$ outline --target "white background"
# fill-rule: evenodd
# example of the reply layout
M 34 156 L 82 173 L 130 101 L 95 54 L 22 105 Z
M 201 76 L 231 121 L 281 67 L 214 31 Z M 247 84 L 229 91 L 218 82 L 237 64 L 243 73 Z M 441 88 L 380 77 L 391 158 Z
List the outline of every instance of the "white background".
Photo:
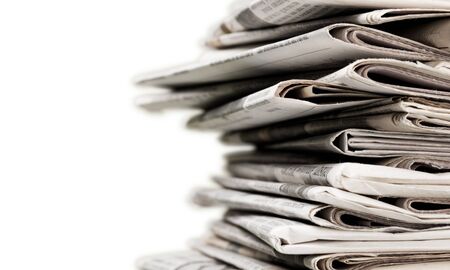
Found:
M 206 185 L 211 174 L 220 172 L 222 165 L 221 155 L 226 151 L 217 141 L 217 134 L 206 134 L 185 130 L 184 123 L 191 113 L 178 112 L 149 115 L 133 107 L 133 98 L 138 92 L 129 81 L 137 73 L 188 61 L 200 53 L 199 45 L 213 24 L 223 16 L 228 1 L 194 0 L 92 1 L 23 1 L 17 0 L 0 2 L 0 265 L 0 269 L 88 270 L 93 269 L 124 270 L 133 269 L 136 257 L 151 253 L 183 249 L 187 240 L 203 233 L 209 221 L 220 212 L 196 209 L 188 204 L 189 191 L 195 186 Z

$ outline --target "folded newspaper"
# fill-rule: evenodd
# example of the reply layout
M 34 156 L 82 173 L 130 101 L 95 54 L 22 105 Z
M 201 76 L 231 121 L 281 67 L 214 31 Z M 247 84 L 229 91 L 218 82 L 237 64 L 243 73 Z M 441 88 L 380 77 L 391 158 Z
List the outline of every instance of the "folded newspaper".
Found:
M 446 119 L 439 119 L 440 115 L 433 119 L 433 116 L 428 117 L 427 114 L 433 114 L 433 112 L 424 110 L 426 108 L 420 108 L 420 103 L 412 101 L 411 105 L 419 105 L 415 108 L 411 107 L 397 108 L 401 110 L 412 108 L 417 111 L 423 110 L 423 114 L 419 113 L 395 112 L 396 108 L 390 113 L 367 115 L 339 118 L 331 118 L 327 117 L 307 120 L 303 119 L 257 128 L 246 130 L 240 130 L 227 133 L 222 136 L 222 141 L 228 144 L 233 144 L 252 143 L 260 145 L 289 141 L 294 139 L 305 138 L 310 139 L 310 137 L 353 128 L 366 129 L 371 129 L 376 133 L 375 129 L 381 133 L 390 131 L 394 134 L 409 133 L 418 133 L 414 136 L 420 136 L 420 134 L 429 134 L 433 137 L 444 137 L 450 135 L 450 122 Z M 339 113 L 331 115 L 337 117 Z M 443 113 L 441 116 L 447 117 Z
M 320 203 L 356 213 L 364 213 L 369 215 L 402 222 L 406 223 L 438 225 L 439 224 L 447 224 L 450 217 L 450 204 L 449 199 L 445 198 L 438 199 L 428 198 L 416 198 L 372 197 L 360 195 L 332 187 L 285 183 L 281 183 L 230 177 L 215 177 L 214 181 L 223 187 L 228 189 L 245 191 L 260 194 L 270 194 L 287 198 L 291 198 L 302 201 L 308 201 Z
M 390 58 L 402 60 L 423 61 L 450 61 L 450 52 L 436 48 L 376 29 L 350 24 L 334 24 L 315 31 L 271 44 L 259 47 L 227 57 L 216 60 L 201 62 L 158 73 L 149 73 L 140 75 L 135 78 L 136 84 L 177 87 L 227 81 L 255 77 L 265 75 L 307 70 L 311 71 L 323 69 L 323 65 L 329 68 L 343 66 L 355 60 L 365 58 Z
M 444 224 L 450 224 L 450 217 L 439 219 L 425 219 L 419 220 L 416 216 L 404 214 L 404 218 L 399 210 L 395 215 L 395 219 L 381 213 L 375 214 L 370 212 L 361 212 L 356 210 L 341 209 L 331 205 L 296 200 L 292 198 L 284 198 L 271 195 L 254 194 L 254 193 L 224 189 L 217 189 L 213 190 L 201 190 L 196 192 L 194 201 L 203 206 L 222 205 L 230 209 L 261 212 L 269 214 L 274 214 L 291 219 L 297 219 L 307 221 L 318 226 L 340 230 L 357 231 L 405 232 L 421 230 L 448 229 Z
M 256 151 L 241 151 L 228 154 L 226 158 L 229 163 L 249 163 L 272 164 L 276 163 L 287 164 L 317 164 L 323 162 L 329 163 L 348 162 L 352 162 L 367 163 L 387 166 L 396 168 L 437 173 L 440 172 L 450 172 L 450 159 L 446 157 L 419 155 L 421 156 L 403 156 L 387 158 L 365 158 L 344 156 L 331 153 L 324 154 L 319 152 L 306 152 L 282 151 L 263 149 L 265 150 L 260 149 Z
M 225 218 L 226 221 L 244 229 L 255 235 L 279 252 L 284 254 L 301 255 L 353 252 L 359 252 L 363 253 L 372 252 L 422 252 L 425 250 L 431 252 L 437 252 L 449 249 L 450 241 L 449 232 L 445 230 L 405 232 L 401 233 L 352 231 L 331 229 L 312 225 L 299 221 L 261 214 L 248 213 L 244 212 L 231 212 Z
M 222 32 L 233 32 L 242 31 L 248 29 L 254 29 L 270 27 L 276 25 L 281 25 L 296 22 L 306 21 L 319 18 L 330 17 L 337 14 L 365 9 L 396 8 L 422 8 L 427 9 L 434 8 L 438 8 L 446 9 L 450 8 L 450 2 L 443 0 L 429 0 L 425 2 L 418 0 L 400 0 L 396 1 L 378 0 L 367 0 L 363 1 L 353 0 L 284 0 L 280 1 L 272 0 L 256 0 L 252 1 L 247 1 L 247 5 L 245 5 L 233 15 L 224 21 L 221 25 Z
M 354 62 L 338 71 L 320 79 L 320 81 L 339 84 L 339 85 L 350 86 L 355 89 L 375 93 L 391 95 L 416 96 L 421 97 L 449 101 L 450 93 L 450 82 L 448 74 L 438 69 L 419 63 L 414 63 L 389 59 L 362 59 Z
M 277 270 L 287 270 L 284 267 L 271 264 L 267 262 L 260 260 L 261 254 L 256 255 L 252 256 L 246 256 L 242 254 L 237 253 L 235 250 L 231 251 L 226 249 L 219 248 L 211 245 L 205 244 L 194 244 L 193 248 L 206 255 L 215 258 L 224 262 L 239 269 L 246 269 Z M 248 253 L 245 255 L 249 255 Z
M 166 109 L 181 108 L 195 108 L 208 109 L 216 107 L 235 100 L 274 85 L 282 81 L 293 79 L 302 79 L 313 80 L 318 79 L 336 71 L 336 69 L 327 69 L 309 72 L 291 73 L 272 76 L 268 76 L 235 81 L 203 86 L 197 86 L 180 88 L 171 90 L 161 93 L 154 93 L 154 91 L 140 95 L 135 99 L 136 105 L 149 111 L 154 111 Z
M 295 183 L 307 185 L 313 185 L 330 186 L 349 191 L 354 193 L 375 196 L 398 197 L 406 198 L 410 197 L 421 198 L 425 197 L 432 198 L 448 198 L 450 195 L 450 173 L 429 173 L 389 167 L 385 166 L 359 163 L 344 162 L 333 164 L 267 164 L 245 163 L 233 163 L 228 166 L 228 170 L 235 176 L 245 178 L 287 183 Z
M 214 180 L 217 184 L 229 189 L 266 194 L 271 194 L 284 197 L 317 202 L 354 212 L 366 213 L 375 216 L 386 217 L 393 220 L 397 220 L 405 222 L 421 224 L 447 224 L 450 212 L 450 202 L 448 198 L 406 198 L 384 197 L 372 197 L 355 194 L 347 191 L 327 186 L 319 186 L 285 183 L 281 183 L 264 181 L 230 177 L 215 177 Z
M 231 32 L 233 33 L 221 32 L 215 36 L 210 38 L 206 43 L 210 46 L 220 48 L 260 43 L 266 43 L 270 41 L 280 40 L 303 34 L 337 23 L 351 23 L 361 25 L 370 25 L 370 26 L 387 24 L 383 29 L 389 32 L 394 25 L 396 29 L 406 23 L 417 26 L 410 28 L 415 30 L 419 27 L 425 24 L 423 31 L 427 31 L 432 27 L 435 32 L 437 27 L 441 31 L 446 31 L 441 20 L 438 24 L 433 21 L 439 21 L 439 18 L 445 18 L 450 17 L 450 9 L 408 8 L 401 9 L 381 9 L 357 14 L 338 16 L 287 24 L 280 26 L 249 31 Z M 428 44 L 438 45 L 442 42 L 442 38 L 428 41 L 424 38 L 428 35 L 413 35 L 403 26 L 403 32 L 398 30 L 396 34 L 405 35 L 413 39 L 428 42 Z M 428 22 L 432 19 L 434 24 Z M 392 24 L 399 24 L 398 26 Z
M 405 156 L 420 156 L 420 155 L 444 157 L 450 161 L 450 137 L 447 135 L 422 134 L 418 133 L 392 132 L 358 129 L 347 129 L 329 134 L 305 138 L 267 146 L 271 149 L 306 152 L 310 151 L 327 153 L 328 152 L 344 155 L 360 157 L 371 157 L 376 158 Z
M 157 110 L 171 108 L 199 108 L 210 109 L 253 93 L 289 79 L 317 79 L 325 77 L 321 80 L 336 80 L 336 82 L 362 91 L 390 95 L 422 96 L 426 98 L 443 99 L 448 99 L 450 88 L 450 83 L 447 72 L 441 68 L 447 62 L 436 62 L 426 65 L 419 63 L 406 62 L 389 59 L 366 59 L 355 62 L 343 69 L 339 75 L 334 73 L 335 69 L 329 69 L 306 72 L 289 73 L 275 76 L 261 77 L 203 86 L 187 87 L 161 93 L 147 93 L 139 96 L 136 100 L 137 105 L 149 110 Z M 364 82 L 362 87 L 360 81 Z
M 361 128 L 385 131 L 405 132 L 410 133 L 443 134 L 448 134 L 450 109 L 448 103 L 419 98 L 403 97 L 395 97 L 393 98 L 387 98 L 362 106 L 357 106 L 327 115 L 322 115 L 305 119 L 295 119 L 291 121 L 286 121 L 251 129 L 232 131 L 224 134 L 221 138 L 223 142 L 230 144 L 240 144 L 244 143 L 263 144 L 281 142 L 298 138 L 319 135 L 350 128 Z
M 380 100 L 380 95 L 356 91 L 343 86 L 338 86 L 333 84 L 304 80 L 289 80 L 270 87 L 224 105 L 208 111 L 191 119 L 188 124 L 189 127 L 200 129 L 209 129 L 232 130 L 258 126 L 275 122 L 325 113 L 361 105 L 373 103 Z M 339 98 L 335 98 L 331 101 L 327 98 L 316 98 L 315 92 L 329 94 L 340 93 Z
M 424 264 L 424 261 L 431 262 L 446 262 L 445 264 L 437 264 L 431 263 L 431 269 L 442 269 L 440 268 L 433 268 L 439 265 L 449 267 L 448 258 L 449 254 L 444 252 L 414 252 L 364 253 L 341 253 L 310 255 L 290 255 L 280 253 L 254 235 L 236 226 L 226 222 L 221 221 L 215 223 L 211 226 L 211 230 L 215 236 L 204 241 L 210 245 L 232 251 L 250 257 L 286 265 L 295 269 L 332 270 L 338 269 L 345 270 L 370 269 L 379 269 L 378 266 L 387 269 L 400 269 L 399 265 L 407 265 L 404 269 L 422 269 L 430 264 Z

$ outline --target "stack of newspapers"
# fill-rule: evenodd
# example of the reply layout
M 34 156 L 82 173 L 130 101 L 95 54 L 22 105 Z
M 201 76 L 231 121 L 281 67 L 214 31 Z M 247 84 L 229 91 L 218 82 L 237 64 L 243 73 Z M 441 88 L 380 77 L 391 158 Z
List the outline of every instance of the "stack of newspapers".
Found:
M 143 74 L 137 77 L 137 84 L 143 87 L 156 86 L 168 89 L 163 92 L 148 92 L 137 97 L 137 104 L 150 112 L 172 108 L 196 108 L 202 110 L 187 123 L 191 129 L 222 131 L 221 142 L 231 145 L 243 145 L 242 150 L 227 155 L 227 173 L 213 179 L 218 188 L 197 189 L 193 197 L 194 203 L 206 207 L 219 206 L 227 209 L 221 220 L 212 224 L 206 236 L 189 244 L 192 250 L 145 257 L 138 261 L 138 268 L 145 270 L 223 270 L 227 269 L 260 270 L 292 269 L 343 270 L 375 269 L 380 270 L 450 269 L 450 0 L 241 0 L 233 5 L 233 10 L 207 41 L 211 57 L 201 59 L 195 63 L 158 73 Z

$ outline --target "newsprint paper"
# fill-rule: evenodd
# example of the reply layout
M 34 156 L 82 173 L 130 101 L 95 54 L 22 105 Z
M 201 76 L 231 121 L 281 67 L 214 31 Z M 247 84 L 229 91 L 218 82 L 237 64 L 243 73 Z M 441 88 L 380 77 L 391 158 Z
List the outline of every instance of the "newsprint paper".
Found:
M 445 266 L 448 267 L 450 263 L 437 263 L 443 261 L 447 261 L 449 256 L 447 252 L 424 252 L 416 253 L 412 252 L 366 253 L 338 253 L 311 255 L 290 255 L 280 253 L 254 235 L 236 226 L 224 221 L 214 223 L 210 228 L 214 235 L 204 240 L 207 244 L 238 253 L 250 257 L 270 262 L 275 262 L 296 269 L 329 270 L 356 270 L 379 269 L 409 269 L 418 270 L 425 266 L 431 269 L 446 269 L 441 267 Z M 409 267 L 399 266 L 396 265 L 406 264 Z M 428 263 L 423 264 L 422 260 L 427 260 Z
M 232 130 L 253 127 L 275 122 L 314 115 L 335 110 L 348 108 L 356 106 L 368 104 L 378 101 L 381 97 L 380 95 L 356 91 L 346 87 L 314 81 L 300 80 L 285 81 L 214 109 L 210 110 L 191 119 L 188 124 L 189 127 L 200 129 L 209 129 Z M 324 92 L 332 94 L 339 93 L 340 97 L 331 102 L 327 100 L 323 102 L 319 99 L 310 98 L 310 93 L 315 91 Z
M 222 105 L 274 85 L 282 81 L 293 79 L 300 79 L 313 80 L 321 78 L 336 71 L 336 69 L 327 69 L 315 71 L 283 74 L 279 75 L 260 77 L 242 80 L 205 85 L 180 88 L 169 90 L 162 93 L 153 91 L 146 91 L 147 93 L 139 95 L 134 102 L 140 107 L 149 111 L 155 111 L 167 109 L 182 108 L 195 108 L 208 109 Z
M 450 80 L 447 72 L 418 63 L 388 59 L 363 59 L 358 60 L 336 72 L 324 77 L 320 81 L 339 84 L 345 86 L 350 86 L 353 88 L 374 93 L 423 97 L 448 101 L 450 100 Z
M 446 157 L 450 162 L 450 139 L 448 135 L 437 135 L 429 134 L 425 135 L 418 133 L 392 132 L 358 129 L 347 129 L 329 134 L 304 138 L 267 146 L 269 149 L 296 151 L 302 152 L 305 151 L 321 152 L 325 153 L 329 152 L 349 156 L 378 158 L 402 156 L 417 156 L 421 155 L 430 156 L 437 156 Z
M 360 9 L 395 8 L 440 8 L 445 9 L 450 8 L 450 2 L 443 0 L 430 0 L 426 1 L 414 0 L 400 0 L 396 1 L 380 0 L 367 0 L 363 1 L 353 0 L 283 0 L 279 1 L 271 0 L 254 0 L 245 5 L 232 16 L 222 23 L 221 28 L 223 32 L 233 32 L 242 31 L 248 29 L 255 29 L 314 19 L 325 17 L 333 17 L 329 15 L 335 15 L 347 11 L 352 11 Z
M 336 67 L 341 67 L 357 59 L 370 58 L 392 58 L 401 60 L 424 61 L 450 61 L 450 52 L 438 49 L 382 31 L 352 24 L 334 24 L 306 34 L 256 48 L 217 60 L 201 62 L 175 69 L 158 73 L 142 74 L 134 79 L 139 85 L 150 85 L 174 87 L 194 85 L 256 77 L 270 74 L 309 70 L 320 70 L 325 66 L 329 68 Z
M 319 152 L 304 152 L 280 151 L 264 149 L 265 150 L 260 149 L 253 151 L 242 151 L 232 152 L 226 155 L 226 159 L 230 164 L 237 163 L 281 164 L 314 164 L 327 163 L 350 162 L 362 162 L 392 167 L 418 171 L 423 171 L 437 173 L 446 172 L 450 172 L 450 159 L 446 157 L 419 155 L 421 156 L 404 156 L 385 158 L 378 158 L 374 159 L 368 158 L 353 158 L 348 156 L 334 155 L 330 153 L 325 155 Z
M 281 253 L 285 254 L 300 255 L 323 254 L 331 253 L 358 252 L 364 253 L 369 252 L 383 253 L 384 252 L 420 252 L 426 250 L 430 252 L 450 251 L 450 239 L 448 231 L 443 230 L 394 233 L 382 232 L 370 232 L 338 230 L 312 225 L 299 221 L 261 214 L 240 212 L 230 212 L 225 218 L 225 220 L 250 232 L 255 235 Z
M 253 179 L 310 185 L 330 186 L 360 194 L 379 196 L 408 198 L 410 197 L 421 198 L 425 197 L 434 198 L 448 198 L 450 195 L 450 173 L 429 173 L 423 172 L 377 165 L 345 162 L 336 164 L 313 164 L 309 165 L 301 164 L 267 164 L 245 163 L 233 163 L 228 166 L 229 171 L 235 176 L 243 178 Z
M 220 48 L 266 42 L 280 40 L 307 33 L 335 23 L 352 23 L 362 25 L 378 25 L 387 24 L 390 26 L 383 28 L 389 32 L 392 26 L 402 26 L 406 23 L 413 25 L 410 32 L 405 26 L 401 31 L 396 31 L 396 34 L 440 48 L 445 48 L 446 46 L 441 46 L 445 37 L 436 38 L 436 36 L 431 40 L 424 35 L 418 35 L 418 32 L 412 33 L 419 28 L 423 31 L 430 30 L 436 33 L 436 28 L 443 28 L 445 20 L 437 20 L 440 18 L 445 18 L 450 16 L 450 9 L 427 9 L 405 8 L 403 9 L 383 9 L 352 15 L 332 17 L 288 24 L 276 27 L 239 32 L 225 33 L 221 32 L 207 41 L 208 46 Z M 429 19 L 434 19 L 435 23 L 427 23 Z M 427 19 L 426 21 L 421 19 Z
M 215 182 L 227 189 L 237 190 L 275 195 L 281 197 L 291 198 L 302 201 L 307 201 L 316 202 L 357 213 L 365 213 L 374 216 L 382 217 L 407 223 L 436 225 L 441 224 L 449 224 L 450 212 L 450 201 L 446 198 L 435 199 L 431 198 L 418 198 L 372 197 L 355 194 L 347 191 L 327 186 L 305 185 L 301 184 L 281 183 L 239 178 L 231 177 L 214 177 Z M 419 201 L 418 207 L 413 205 Z
M 261 145 L 287 141 L 300 138 L 320 135 L 351 128 L 357 128 L 409 133 L 414 133 L 439 134 L 446 135 L 450 134 L 450 111 L 447 103 L 428 100 L 420 98 L 401 98 L 395 97 L 386 99 L 366 105 L 319 117 L 310 117 L 306 119 L 298 119 L 292 120 L 252 129 L 233 131 L 226 133 L 222 136 L 222 141 L 229 144 L 236 144 L 251 143 Z
M 402 232 L 427 229 L 432 230 L 448 229 L 450 227 L 441 225 L 450 223 L 448 216 L 441 219 L 420 219 L 410 211 L 411 215 L 406 214 L 404 210 L 402 216 L 401 211 L 397 211 L 395 219 L 390 216 L 382 215 L 383 211 L 381 209 L 378 214 L 373 214 L 374 210 L 368 213 L 360 212 L 361 208 L 354 210 L 348 210 L 337 208 L 331 205 L 303 201 L 270 195 L 255 194 L 246 192 L 227 189 L 212 189 L 208 190 L 200 190 L 196 192 L 194 201 L 203 206 L 222 205 L 230 209 L 262 212 L 281 216 L 292 219 L 298 219 L 310 222 L 318 226 L 341 230 L 356 231 Z

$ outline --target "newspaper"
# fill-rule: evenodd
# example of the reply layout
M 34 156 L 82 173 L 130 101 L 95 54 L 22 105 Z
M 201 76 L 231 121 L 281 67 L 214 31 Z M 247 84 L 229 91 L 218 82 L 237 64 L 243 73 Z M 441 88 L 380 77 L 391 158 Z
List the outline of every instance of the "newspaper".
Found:
M 197 204 L 205 206 L 222 205 L 231 209 L 262 212 L 269 214 L 273 214 L 287 218 L 305 220 L 322 227 L 331 228 L 340 230 L 357 231 L 403 232 L 430 229 L 428 230 L 441 229 L 445 226 L 435 224 L 434 226 L 433 222 L 422 221 L 416 222 L 418 218 L 408 216 L 404 218 L 407 222 L 403 221 L 399 221 L 400 218 L 393 219 L 379 214 L 375 215 L 369 213 L 340 209 L 329 205 L 319 204 L 311 202 L 300 201 L 288 198 L 270 196 L 226 189 L 218 189 L 214 190 L 200 190 L 195 193 L 194 200 Z M 450 218 L 440 220 L 450 225 Z
M 271 164 L 275 163 L 296 164 L 313 164 L 328 163 L 351 162 L 357 162 L 381 165 L 398 168 L 420 171 L 439 173 L 440 172 L 450 172 L 450 160 L 444 157 L 428 156 L 423 155 L 417 156 L 403 156 L 397 157 L 376 159 L 368 158 L 357 158 L 353 157 L 329 154 L 304 152 L 306 153 L 269 150 L 265 149 L 261 149 L 256 151 L 246 151 L 232 152 L 226 156 L 226 160 L 230 163 L 252 163 Z
M 445 135 L 450 133 L 450 110 L 449 103 L 429 100 L 415 97 L 394 97 L 385 99 L 361 106 L 356 106 L 346 110 L 327 115 L 322 115 L 318 117 L 311 117 L 307 119 L 296 119 L 275 124 L 252 129 L 232 131 L 224 134 L 220 140 L 228 144 L 241 144 L 245 143 L 262 144 L 276 143 L 300 138 L 324 134 L 351 128 L 373 129 L 375 130 L 414 133 L 441 134 Z
M 267 42 L 289 38 L 298 35 L 307 33 L 335 23 L 352 23 L 362 25 L 375 25 L 388 24 L 389 27 L 392 27 L 392 23 L 405 21 L 409 23 L 413 23 L 419 25 L 425 21 L 420 19 L 436 19 L 450 16 L 450 9 L 430 9 L 404 8 L 402 9 L 380 9 L 353 15 L 339 16 L 288 24 L 276 27 L 247 31 L 227 33 L 220 33 L 214 36 L 207 41 L 207 45 L 218 48 L 221 48 Z M 419 36 L 421 42 L 425 41 L 425 44 L 432 45 L 436 45 L 436 43 L 431 43 Z M 408 35 L 409 38 L 414 39 L 415 36 Z M 383 29 L 385 30 L 389 32 L 389 29 Z M 397 34 L 401 35 L 401 31 Z
M 273 86 L 249 95 L 245 97 L 208 111 L 193 118 L 187 123 L 189 127 L 200 129 L 209 129 L 232 130 L 259 126 L 280 121 L 320 114 L 326 112 L 348 108 L 355 106 L 373 103 L 379 100 L 381 96 L 368 93 L 360 92 L 344 87 L 336 87 L 336 85 L 306 80 L 292 80 L 282 82 Z M 331 102 L 327 97 L 328 94 L 333 95 L 339 92 L 339 98 L 334 98 Z M 314 92 L 325 93 L 325 98 L 321 98 L 320 95 L 315 95 Z
M 394 113 L 377 114 L 365 116 L 364 115 L 344 118 L 328 119 L 300 119 L 289 122 L 285 122 L 271 126 L 264 126 L 260 128 L 245 130 L 239 130 L 226 133 L 221 137 L 222 141 L 228 144 L 239 144 L 250 143 L 260 145 L 270 144 L 315 136 L 343 130 L 348 129 L 372 129 L 380 132 L 428 134 L 435 137 L 444 136 L 450 134 L 450 120 L 429 117 L 423 114 L 405 113 Z M 333 113 L 332 116 L 338 116 L 340 113 Z
M 449 232 L 444 230 L 411 232 L 398 233 L 376 232 L 365 232 L 338 230 L 311 225 L 301 222 L 267 215 L 235 212 L 231 212 L 225 218 L 225 220 L 250 232 L 268 244 L 281 254 L 302 255 L 356 252 L 361 253 L 374 252 L 378 253 L 395 252 L 446 252 L 450 251 L 450 247 Z
M 416 198 L 388 198 L 384 197 L 374 198 L 360 195 L 331 187 L 296 184 L 271 182 L 229 177 L 215 177 L 214 181 L 220 185 L 229 189 L 268 194 L 291 198 L 298 200 L 315 202 L 356 213 L 364 213 L 371 216 L 375 216 L 405 223 L 438 225 L 439 224 L 450 224 L 450 203 L 448 199 Z
M 207 270 L 234 270 L 238 269 L 229 266 L 195 251 L 186 250 L 186 251 L 173 252 L 162 254 L 149 256 L 141 258 L 137 261 L 136 265 L 139 270 Z
M 427 263 L 444 261 L 449 265 L 450 253 L 446 252 L 392 253 L 338 253 L 318 255 L 288 255 L 279 253 L 250 233 L 226 222 L 215 222 L 211 228 L 212 232 L 219 237 L 227 241 L 232 242 L 227 246 L 239 245 L 251 250 L 272 256 L 276 260 L 280 260 L 291 265 L 295 269 L 299 268 L 304 269 L 306 268 L 314 270 L 336 270 L 336 264 L 340 270 L 359 270 L 376 269 L 381 266 L 385 265 L 389 265 L 388 269 L 394 265 L 407 265 L 413 269 L 421 270 L 423 265 L 413 265 L 420 263 Z M 211 245 L 217 245 L 217 242 L 210 242 Z M 220 247 L 226 248 L 222 243 Z
M 347 12 L 353 12 L 359 9 L 401 8 L 423 8 L 427 9 L 434 8 L 450 8 L 450 2 L 443 0 L 430 0 L 425 2 L 417 0 L 388 1 L 384 0 L 368 0 L 364 1 L 350 0 L 284 0 L 280 1 L 270 0 L 254 0 L 235 12 L 236 13 L 221 24 L 222 31 L 227 32 L 234 32 L 252 29 L 264 28 L 279 25 L 310 20 L 325 17 L 332 17 L 331 15 Z
M 450 101 L 450 80 L 448 74 L 438 69 L 430 67 L 426 65 L 404 61 L 399 61 L 391 59 L 363 59 L 356 61 L 340 70 L 321 79 L 321 81 L 338 84 L 346 86 L 350 86 L 355 89 L 376 93 L 391 95 L 417 96 L 422 97 Z
M 336 69 L 327 69 L 309 72 L 290 73 L 274 76 L 269 76 L 209 85 L 203 86 L 181 88 L 163 93 L 148 93 L 140 95 L 135 99 L 135 103 L 140 107 L 149 111 L 155 111 L 176 108 L 195 108 L 208 109 L 219 106 L 232 101 L 274 85 L 282 81 L 292 79 L 303 79 L 312 80 L 317 79 L 336 71 Z
M 227 264 L 242 270 L 287 270 L 286 268 L 272 264 L 253 258 L 231 251 L 213 246 L 208 244 L 197 243 L 192 245 L 194 249 L 205 255 L 226 263 Z
M 411 156 L 420 156 L 420 155 L 444 157 L 450 161 L 450 139 L 448 135 L 421 134 L 417 133 L 393 132 L 379 131 L 363 129 L 348 129 L 328 134 L 304 138 L 266 146 L 271 149 L 305 152 L 303 151 L 322 152 L 326 153 L 330 152 L 343 155 L 361 157 L 383 158 L 384 157 Z
M 367 195 L 393 197 L 408 198 L 448 198 L 450 195 L 450 173 L 429 173 L 389 167 L 384 166 L 345 162 L 337 164 L 316 164 L 312 165 L 294 164 L 258 164 L 248 163 L 230 164 L 227 169 L 235 176 L 243 178 L 309 185 L 331 186 L 359 194 Z
M 213 235 L 203 239 L 199 242 L 216 247 L 222 249 L 236 253 L 241 255 L 255 259 L 266 262 L 279 264 L 281 265 L 285 265 L 282 260 L 278 260 L 278 259 L 265 253 L 260 252 L 258 251 L 228 240 Z
M 393 58 L 402 60 L 427 61 L 448 61 L 450 57 L 450 52 L 438 49 L 407 39 L 378 30 L 351 24 L 334 24 L 309 33 L 249 50 L 241 53 L 237 53 L 233 56 L 211 61 L 205 61 L 157 73 L 142 74 L 134 79 L 139 84 L 175 87 L 203 84 L 227 81 L 295 71 L 314 70 L 321 70 L 324 66 L 328 68 L 341 67 L 355 60 L 365 58 Z
M 259 253 L 268 255 L 272 261 L 280 262 L 282 264 L 295 268 L 301 267 L 305 267 L 304 256 L 298 255 L 293 255 L 281 254 L 254 235 L 246 231 L 239 227 L 223 221 L 217 221 L 212 224 L 210 228 L 211 232 L 218 238 L 241 246 Z M 216 244 L 217 240 L 213 242 L 209 242 L 213 245 L 218 245 Z

